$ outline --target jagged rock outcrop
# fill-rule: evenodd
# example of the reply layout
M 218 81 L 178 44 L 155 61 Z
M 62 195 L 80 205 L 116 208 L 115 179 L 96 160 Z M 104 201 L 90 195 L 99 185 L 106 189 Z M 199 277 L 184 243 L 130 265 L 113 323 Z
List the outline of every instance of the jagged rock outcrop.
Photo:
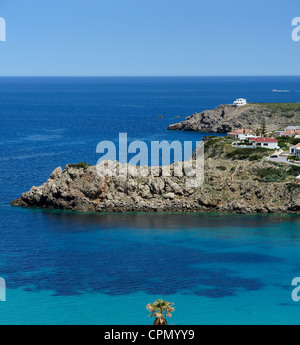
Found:
M 300 121 L 300 103 L 288 104 L 283 103 L 281 104 L 265 104 L 251 103 L 239 108 L 231 105 L 221 105 L 212 110 L 207 110 L 200 113 L 196 113 L 188 117 L 183 121 L 178 123 L 169 125 L 168 130 L 198 131 L 201 132 L 226 133 L 235 129 L 248 128 L 255 130 L 261 126 L 265 121 L 268 132 L 283 129 L 289 125 L 299 125 Z
M 212 211 L 236 213 L 281 213 L 285 212 L 300 213 L 300 185 L 295 183 L 293 179 L 287 181 L 267 183 L 255 179 L 256 171 L 263 169 L 275 169 L 271 163 L 264 161 L 255 162 L 243 161 L 238 162 L 226 159 L 217 159 L 207 158 L 205 164 L 205 183 L 199 188 L 186 188 L 185 177 L 178 177 L 150 176 L 146 177 L 136 176 L 101 176 L 95 166 L 75 167 L 67 165 L 63 171 L 60 167 L 55 169 L 47 181 L 39 187 L 32 187 L 30 191 L 23 193 L 21 197 L 15 200 L 10 204 L 18 206 L 50 208 L 88 212 L 105 212 L 110 211 L 114 212 L 137 211 L 149 212 L 160 211 L 172 211 L 195 212 Z M 125 167 L 118 163 L 119 169 Z

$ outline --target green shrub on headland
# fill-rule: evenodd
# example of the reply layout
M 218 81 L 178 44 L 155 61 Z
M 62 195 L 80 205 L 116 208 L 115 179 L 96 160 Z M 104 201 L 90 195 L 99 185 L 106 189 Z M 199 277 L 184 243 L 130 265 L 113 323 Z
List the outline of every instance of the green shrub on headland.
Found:
M 254 155 L 253 155 L 249 157 L 249 161 L 254 161 L 262 159 L 262 156 L 256 154 Z
M 300 167 L 298 166 L 293 165 L 289 166 L 289 167 L 287 171 L 289 175 L 294 176 L 295 176 L 295 177 L 300 175 Z
M 258 178 L 257 179 L 263 182 L 283 182 L 288 176 L 287 172 L 286 171 L 282 169 L 277 169 L 273 168 L 271 169 L 267 168 L 263 168 L 261 169 L 256 169 L 255 172 Z
M 244 148 L 242 149 L 235 149 L 232 151 L 227 153 L 227 158 L 233 159 L 244 160 L 249 159 L 250 161 L 262 159 L 264 157 L 268 156 L 272 154 L 273 150 L 262 148 L 252 149 L 254 148 Z
M 262 182 L 282 182 L 286 180 L 288 178 L 295 177 L 300 175 L 300 167 L 292 165 L 288 166 L 280 163 L 272 162 L 272 165 L 274 165 L 274 168 L 266 168 L 256 169 L 252 172 L 258 177 L 256 179 Z
M 86 170 L 87 168 L 91 166 L 91 165 L 84 162 L 79 162 L 81 163 L 72 164 L 68 164 L 68 167 L 78 169 L 82 169 Z
M 258 104 L 266 106 L 269 110 L 270 110 L 272 115 L 278 113 L 282 114 L 280 115 L 289 118 L 295 116 L 295 112 L 296 113 L 300 111 L 300 103 L 260 103 Z

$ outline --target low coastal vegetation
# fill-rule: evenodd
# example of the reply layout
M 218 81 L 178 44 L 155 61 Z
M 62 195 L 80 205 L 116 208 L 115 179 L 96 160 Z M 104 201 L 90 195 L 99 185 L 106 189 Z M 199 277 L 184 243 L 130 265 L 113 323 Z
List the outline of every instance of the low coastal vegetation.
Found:
M 252 104 L 262 106 L 269 110 L 272 116 L 277 114 L 279 113 L 283 116 L 289 118 L 294 117 L 296 113 L 300 113 L 300 103 L 250 103 Z
M 275 168 L 271 167 L 273 168 L 264 168 L 254 169 L 254 173 L 257 175 L 257 179 L 256 180 L 263 182 L 281 182 L 285 181 L 288 176 L 287 172 L 285 169 Z
M 82 169 L 86 170 L 87 168 L 91 166 L 91 165 L 84 162 L 79 162 L 81 163 L 69 164 L 68 163 L 67 167 L 72 168 L 78 169 Z
M 288 148 L 290 146 L 296 145 L 300 143 L 300 139 L 299 138 L 291 137 L 277 137 L 275 136 L 278 141 L 278 146 L 281 148 Z
M 245 160 L 254 161 L 262 159 L 262 158 L 270 156 L 276 150 L 272 150 L 264 148 L 258 148 L 254 150 L 253 148 L 234 148 L 231 144 L 235 141 L 233 138 L 226 136 L 227 137 L 209 136 L 203 138 L 205 144 L 205 148 L 206 154 L 208 158 L 222 158 L 234 160 Z
M 247 169 L 247 179 L 252 175 L 252 179 L 262 182 L 294 182 L 295 177 L 300 175 L 300 166 L 289 165 L 265 160 L 276 151 L 271 149 L 261 148 L 236 148 L 232 147 L 232 143 L 235 140 L 227 136 L 225 137 L 209 136 L 203 138 L 205 142 L 205 150 L 206 158 L 222 160 L 228 164 L 225 164 L 216 166 L 217 170 L 225 171 L 227 170 L 226 165 L 229 166 L 229 160 L 233 162 L 244 161 L 244 164 Z M 267 167 L 256 167 L 251 169 L 251 162 L 256 163 L 260 163 Z M 286 141 L 293 143 L 294 141 L 290 138 Z M 290 157 L 294 159 L 296 157 Z

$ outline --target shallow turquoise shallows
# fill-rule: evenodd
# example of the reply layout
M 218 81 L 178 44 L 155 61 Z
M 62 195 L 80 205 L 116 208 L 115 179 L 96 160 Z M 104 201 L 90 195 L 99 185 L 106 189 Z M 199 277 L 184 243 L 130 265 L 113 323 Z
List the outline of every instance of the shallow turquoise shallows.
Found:
M 56 167 L 84 161 L 94 165 L 100 157 L 96 152 L 97 143 L 102 140 L 118 141 L 119 133 L 128 133 L 128 144 L 133 140 L 158 141 L 166 140 L 195 141 L 201 140 L 204 134 L 189 132 L 167 131 L 167 126 L 195 112 L 215 107 L 241 97 L 253 102 L 299 102 L 300 78 L 222 78 L 0 78 L 0 276 L 6 280 L 6 302 L 0 302 L 0 324 L 153 324 L 153 319 L 148 318 L 147 303 L 163 298 L 175 303 L 175 311 L 169 324 L 300 324 L 300 303 L 292 300 L 292 280 L 300 275 L 300 216 L 290 215 L 161 214 L 79 214 L 68 212 L 10 207 L 10 201 L 36 185 L 42 184 Z M 284 93 L 272 93 L 274 88 L 292 91 Z
M 299 252 L 300 240 L 300 217 L 290 216 L 195 214 L 110 214 L 92 215 L 33 210 L 14 209 L 14 218 L 25 214 L 39 225 L 40 231 L 21 229 L 14 239 L 8 231 L 5 236 L 17 244 L 5 260 L 1 260 L 1 270 L 7 282 L 7 301 L 0 304 L 1 315 L 0 324 L 152 324 L 147 315 L 146 304 L 161 297 L 175 303 L 176 310 L 169 322 L 173 324 L 284 324 L 299 323 L 300 303 L 294 302 L 291 297 L 292 289 L 291 282 L 294 277 L 300 276 Z

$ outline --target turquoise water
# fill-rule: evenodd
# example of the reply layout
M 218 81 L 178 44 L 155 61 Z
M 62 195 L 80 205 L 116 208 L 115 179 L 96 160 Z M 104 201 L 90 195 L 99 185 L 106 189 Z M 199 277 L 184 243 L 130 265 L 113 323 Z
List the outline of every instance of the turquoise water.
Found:
M 28 229 L 18 234 L 18 238 L 10 241 L 19 243 L 18 258 L 11 256 L 0 268 L 4 268 L 8 284 L 7 301 L 0 304 L 1 324 L 149 324 L 154 320 L 147 317 L 146 304 L 161 297 L 175 303 L 176 310 L 169 324 L 299 324 L 300 304 L 291 299 L 291 280 L 300 274 L 299 254 L 300 238 L 300 217 L 283 215 L 249 215 L 191 214 L 75 214 L 67 212 L 14 209 L 15 215 L 25 213 L 40 224 L 40 233 Z M 25 241 L 28 247 L 22 249 Z M 30 249 L 30 257 L 25 254 Z M 52 230 L 45 228 L 50 224 Z
M 195 112 L 215 107 L 222 103 L 229 103 L 239 97 L 261 102 L 298 102 L 298 92 L 272 93 L 273 88 L 299 91 L 300 78 L 225 78 L 0 78 L 0 163 L 0 277 L 5 278 L 7 286 L 7 301 L 0 303 L 0 324 L 150 324 L 154 322 L 147 315 L 146 304 L 158 298 L 164 298 L 175 303 L 175 311 L 170 324 L 284 324 L 299 323 L 300 304 L 291 299 L 292 279 L 300 275 L 300 216 L 291 215 L 160 214 L 89 214 L 16 208 L 10 207 L 10 201 L 33 186 L 42 184 L 56 167 L 82 161 L 92 164 L 97 163 L 96 145 L 101 140 L 112 140 L 117 143 L 119 133 L 128 132 L 128 142 L 138 139 L 148 142 L 152 140 L 202 140 L 202 133 L 166 131 L 167 126 Z

